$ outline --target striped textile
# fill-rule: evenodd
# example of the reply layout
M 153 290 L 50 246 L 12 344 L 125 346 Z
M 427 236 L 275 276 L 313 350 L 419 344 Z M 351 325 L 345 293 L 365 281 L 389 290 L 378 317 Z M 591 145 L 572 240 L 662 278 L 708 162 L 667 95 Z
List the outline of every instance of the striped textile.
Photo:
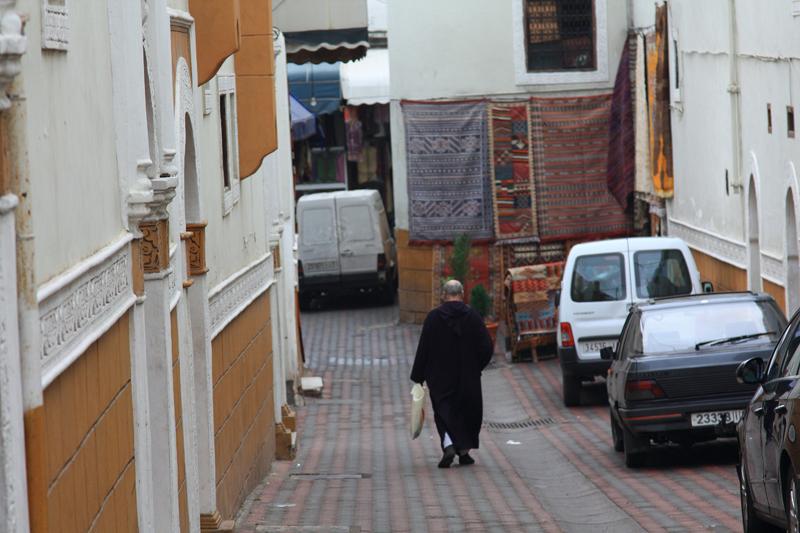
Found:
M 475 239 L 490 239 L 493 235 L 491 189 L 489 173 L 487 104 L 483 101 L 443 103 L 402 102 L 406 133 L 407 167 L 407 180 L 409 207 L 410 241 L 451 241 L 460 234 L 466 234 Z
M 632 212 L 633 206 L 633 196 L 635 180 L 635 141 L 633 96 L 631 74 L 631 40 L 624 48 L 618 68 L 612 99 L 609 124 L 609 140 L 607 174 L 607 185 L 612 195 L 626 212 Z
M 564 262 L 555 262 L 508 269 L 506 276 L 505 283 L 508 293 L 518 334 L 528 334 L 555 331 L 558 323 L 558 316 L 555 304 L 555 294 L 559 287 L 563 273 Z
M 493 188 L 495 236 L 497 242 L 535 240 L 537 235 L 536 198 L 531 168 L 528 105 L 526 101 L 514 103 L 492 103 L 489 108 L 492 188 Z
M 608 150 L 609 118 L 611 98 L 609 94 L 596 96 L 553 98 L 532 98 L 530 102 L 532 151 L 537 202 L 539 235 L 542 242 L 572 239 L 588 239 L 627 235 L 631 230 L 631 221 L 608 191 L 606 179 Z

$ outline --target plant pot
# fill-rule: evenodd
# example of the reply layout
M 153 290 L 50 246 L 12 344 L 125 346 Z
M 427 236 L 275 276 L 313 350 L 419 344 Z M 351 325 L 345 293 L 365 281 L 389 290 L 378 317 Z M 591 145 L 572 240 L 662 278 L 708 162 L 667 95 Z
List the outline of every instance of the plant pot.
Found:
M 497 337 L 497 331 L 499 323 L 495 321 L 486 320 L 485 325 L 488 331 L 492 341 L 492 345 L 494 349 Z

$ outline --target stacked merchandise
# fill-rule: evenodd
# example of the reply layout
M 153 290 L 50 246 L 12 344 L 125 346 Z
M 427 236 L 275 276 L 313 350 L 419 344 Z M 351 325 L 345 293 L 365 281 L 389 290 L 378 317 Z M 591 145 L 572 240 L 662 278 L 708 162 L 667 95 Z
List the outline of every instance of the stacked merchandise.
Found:
M 505 278 L 506 310 L 508 334 L 513 360 L 518 360 L 521 348 L 531 348 L 534 359 L 538 360 L 537 347 L 554 343 L 558 322 L 558 316 L 556 306 L 556 297 L 563 273 L 564 261 L 509 268 Z

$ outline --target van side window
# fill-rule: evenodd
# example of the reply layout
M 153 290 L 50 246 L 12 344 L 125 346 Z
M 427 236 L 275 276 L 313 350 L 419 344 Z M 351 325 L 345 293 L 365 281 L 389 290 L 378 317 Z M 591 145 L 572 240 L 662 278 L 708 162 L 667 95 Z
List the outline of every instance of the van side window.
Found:
M 369 207 L 365 205 L 343 206 L 340 211 L 340 229 L 342 240 L 346 242 L 361 241 L 371 241 L 374 237 L 374 224 Z
M 634 262 L 637 296 L 644 299 L 692 293 L 692 284 L 688 268 L 681 250 L 663 250 L 639 251 L 634 254 Z
M 571 286 L 571 299 L 575 302 L 591 302 L 614 301 L 626 299 L 625 267 L 623 255 L 618 253 L 591 255 L 578 257 L 576 261 Z
M 333 231 L 333 218 L 331 209 L 310 209 L 303 211 L 301 224 L 302 230 L 302 238 L 304 244 L 324 244 L 335 243 L 335 237 Z

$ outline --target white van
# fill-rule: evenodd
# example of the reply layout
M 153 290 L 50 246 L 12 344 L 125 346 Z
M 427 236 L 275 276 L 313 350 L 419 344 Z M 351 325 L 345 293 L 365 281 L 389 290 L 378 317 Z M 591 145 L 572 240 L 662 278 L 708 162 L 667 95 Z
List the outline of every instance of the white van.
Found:
M 306 308 L 314 296 L 343 293 L 351 291 L 379 293 L 384 303 L 393 303 L 398 281 L 396 246 L 390 231 L 385 210 L 379 193 L 372 189 L 303 195 L 297 203 L 297 218 L 299 229 L 299 286 L 301 307 Z
M 580 405 L 581 383 L 607 374 L 611 361 L 601 359 L 599 350 L 608 346 L 616 348 L 616 343 L 632 304 L 656 298 L 714 290 L 709 283 L 701 284 L 697 267 L 688 246 L 680 238 L 662 237 L 642 237 L 609 240 L 578 244 L 570 250 L 565 266 L 559 301 L 558 355 L 562 371 L 562 385 L 563 401 L 566 406 Z

